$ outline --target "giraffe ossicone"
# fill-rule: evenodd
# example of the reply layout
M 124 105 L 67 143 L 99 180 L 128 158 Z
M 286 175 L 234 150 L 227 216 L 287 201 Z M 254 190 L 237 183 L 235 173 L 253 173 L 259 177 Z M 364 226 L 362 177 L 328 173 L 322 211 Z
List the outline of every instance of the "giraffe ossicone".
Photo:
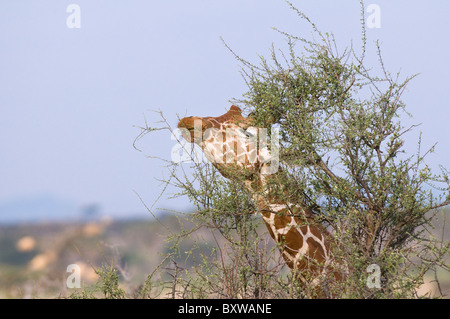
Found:
M 252 119 L 242 117 L 240 108 L 233 105 L 226 114 L 216 117 L 204 117 L 192 116 L 181 119 L 178 124 L 178 128 L 182 130 L 182 135 L 187 142 L 192 142 L 200 146 L 205 155 L 224 177 L 232 180 L 243 179 L 244 185 L 251 194 L 258 211 L 267 227 L 270 235 L 275 240 L 286 263 L 299 277 L 301 281 L 313 287 L 318 287 L 322 297 L 325 291 L 319 287 L 331 279 L 338 281 L 342 279 L 341 273 L 337 271 L 331 245 L 332 239 L 331 235 L 317 219 L 312 211 L 298 195 L 298 191 L 284 188 L 282 171 L 279 167 L 278 151 L 279 141 L 272 143 L 270 150 L 267 146 L 264 128 L 253 126 Z M 290 200 L 296 198 L 296 203 Z

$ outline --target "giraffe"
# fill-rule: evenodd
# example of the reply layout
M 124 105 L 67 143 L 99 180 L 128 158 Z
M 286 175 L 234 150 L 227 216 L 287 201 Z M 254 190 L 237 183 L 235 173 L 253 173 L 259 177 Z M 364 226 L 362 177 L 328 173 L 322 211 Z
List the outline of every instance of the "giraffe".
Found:
M 326 292 L 326 281 L 332 277 L 338 281 L 342 280 L 342 274 L 335 268 L 336 264 L 333 256 L 331 235 L 301 198 L 296 197 L 279 182 L 285 176 L 280 168 L 273 170 L 274 159 L 267 147 L 255 147 L 258 129 L 252 126 L 251 118 L 244 118 L 239 107 L 232 105 L 228 112 L 218 117 L 202 117 L 194 116 L 182 118 L 178 124 L 178 128 L 182 130 L 182 136 L 188 142 L 194 143 L 200 146 L 206 156 L 224 177 L 233 180 L 239 179 L 243 181 L 244 187 L 252 194 L 252 198 L 257 208 L 257 213 L 261 215 L 270 235 L 276 242 L 281 254 L 289 268 L 296 274 L 302 283 L 310 285 L 319 297 L 330 296 Z

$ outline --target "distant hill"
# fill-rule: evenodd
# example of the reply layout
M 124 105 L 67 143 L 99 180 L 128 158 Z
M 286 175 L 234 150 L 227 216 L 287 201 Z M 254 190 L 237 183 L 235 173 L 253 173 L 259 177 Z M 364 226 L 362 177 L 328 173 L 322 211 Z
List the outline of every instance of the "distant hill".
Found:
M 100 206 L 96 203 L 92 203 L 85 205 L 80 205 L 74 201 L 61 198 L 55 195 L 49 194 L 41 194 L 39 195 L 26 196 L 0 201 L 0 225 L 5 225 L 48 222 L 74 222 L 72 221 L 82 222 L 98 220 L 105 218 L 113 218 L 116 220 L 142 219 L 143 220 L 153 220 L 152 214 L 145 210 L 132 212 L 103 212 Z M 163 211 L 157 211 L 153 213 L 160 217 L 170 213 Z
M 67 221 L 79 219 L 83 216 L 83 211 L 72 201 L 59 198 L 55 196 L 46 194 L 38 195 L 12 199 L 6 201 L 0 202 L 0 224 L 22 223 L 44 221 Z

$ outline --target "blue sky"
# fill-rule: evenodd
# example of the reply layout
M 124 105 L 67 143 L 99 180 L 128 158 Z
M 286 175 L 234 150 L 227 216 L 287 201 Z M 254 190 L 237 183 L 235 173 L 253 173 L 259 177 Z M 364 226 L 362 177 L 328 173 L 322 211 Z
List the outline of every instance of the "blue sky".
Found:
M 83 205 L 98 203 L 103 211 L 116 216 L 146 211 L 135 192 L 150 206 L 156 198 L 161 184 L 155 180 L 165 172 L 161 162 L 145 157 L 150 154 L 169 159 L 174 142 L 167 131 L 148 135 L 138 145 L 143 152 L 136 151 L 132 144 L 146 118 L 150 124 L 160 119 L 150 110 L 161 110 L 172 125 L 176 125 L 178 115 L 220 115 L 230 106 L 229 99 L 240 97 L 246 88 L 239 71 L 239 64 L 221 42 L 220 36 L 246 60 L 257 61 L 258 54 L 268 55 L 270 45 L 283 43 L 281 37 L 272 27 L 303 36 L 310 36 L 310 27 L 295 15 L 282 0 L 174 1 L 63 0 L 17 1 L 2 1 L 0 16 L 0 202 L 40 194 L 50 194 Z M 416 123 L 422 123 L 424 148 L 438 141 L 437 150 L 429 159 L 434 169 L 438 163 L 450 168 L 450 105 L 448 95 L 450 89 L 449 30 L 450 2 L 444 0 L 424 1 L 385 1 L 366 1 L 366 6 L 373 3 L 381 8 L 381 28 L 367 29 L 369 61 L 375 61 L 373 41 L 380 39 L 386 68 L 394 72 L 401 70 L 403 75 L 420 74 L 409 86 L 403 97 Z M 359 1 L 335 1 L 331 0 L 293 1 L 291 1 L 311 18 L 323 32 L 333 32 L 340 46 L 349 46 L 351 39 L 357 48 L 360 43 Z M 68 4 L 77 3 L 81 10 L 81 29 L 69 29 L 66 24 Z M 187 199 L 167 200 L 163 197 L 155 206 L 182 209 L 188 205 Z M 406 146 L 413 154 L 416 150 L 417 134 L 412 134 Z

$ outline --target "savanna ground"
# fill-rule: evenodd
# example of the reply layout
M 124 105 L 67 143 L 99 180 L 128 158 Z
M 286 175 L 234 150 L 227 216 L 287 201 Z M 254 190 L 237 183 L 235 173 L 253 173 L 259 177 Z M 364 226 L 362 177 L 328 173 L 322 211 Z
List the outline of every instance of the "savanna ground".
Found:
M 226 241 L 218 235 L 205 228 L 195 229 L 195 224 L 188 222 L 189 214 L 183 216 L 165 215 L 157 220 L 138 220 L 120 221 L 106 220 L 66 224 L 58 223 L 2 226 L 0 232 L 0 298 L 7 298 L 178 298 L 186 297 L 181 288 L 175 285 L 177 276 L 183 276 L 184 271 L 197 267 L 202 254 L 220 258 L 217 247 L 226 245 Z M 434 272 L 424 277 L 426 281 L 418 292 L 418 296 L 429 297 L 440 297 L 440 290 L 444 294 L 443 298 L 450 298 L 450 273 L 442 269 L 437 272 L 440 287 L 436 284 Z M 66 271 L 69 264 L 78 264 L 81 272 L 81 289 L 68 288 L 66 282 L 71 273 Z M 196 230 L 179 245 L 180 249 L 177 253 L 171 250 L 173 243 L 167 239 L 169 231 L 175 233 L 183 230 Z M 442 218 L 435 227 L 435 236 L 439 237 L 443 236 L 444 241 L 450 241 L 450 226 L 445 224 L 445 232 L 442 233 Z M 270 247 L 272 243 L 265 228 L 261 228 L 261 236 L 266 236 L 268 245 L 267 253 L 278 252 Z M 152 287 L 146 285 L 148 275 L 152 275 Z

